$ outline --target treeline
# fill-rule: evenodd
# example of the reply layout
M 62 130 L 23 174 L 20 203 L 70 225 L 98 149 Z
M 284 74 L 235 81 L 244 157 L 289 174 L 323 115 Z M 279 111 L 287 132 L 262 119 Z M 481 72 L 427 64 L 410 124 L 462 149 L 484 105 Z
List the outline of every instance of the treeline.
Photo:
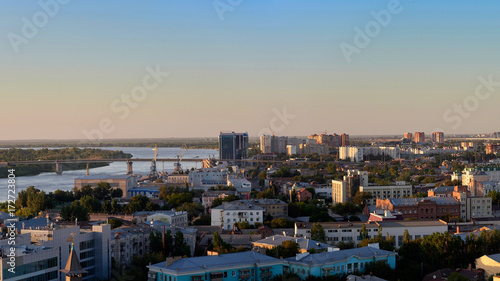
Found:
M 153 141 L 155 140 L 126 140 L 120 141 L 118 140 L 94 142 L 78 141 L 58 142 L 22 143 L 4 143 L 0 144 L 0 147 L 8 148 L 13 147 L 20 148 L 43 147 L 76 147 L 74 146 L 83 147 L 153 147 L 155 144 L 159 147 L 180 147 L 187 146 L 188 149 L 214 149 L 218 148 L 218 138 L 208 138 L 206 139 L 184 139 L 162 140 Z
M 74 147 L 73 148 L 53 149 L 23 149 L 15 148 L 0 150 L 0 162 L 25 161 L 49 160 L 68 159 L 97 159 L 120 158 L 131 158 L 132 155 L 121 151 L 101 150 L 102 149 L 86 148 L 82 149 Z M 20 165 L 8 167 L 0 167 L 0 178 L 4 178 L 8 176 L 8 169 L 16 168 L 15 176 L 20 176 L 37 175 L 43 172 L 55 172 L 55 164 L 32 164 L 30 165 Z M 87 168 L 85 163 L 69 163 L 67 164 L 63 164 L 63 170 L 79 170 Z M 88 168 L 93 168 L 107 166 L 107 163 L 90 163 Z

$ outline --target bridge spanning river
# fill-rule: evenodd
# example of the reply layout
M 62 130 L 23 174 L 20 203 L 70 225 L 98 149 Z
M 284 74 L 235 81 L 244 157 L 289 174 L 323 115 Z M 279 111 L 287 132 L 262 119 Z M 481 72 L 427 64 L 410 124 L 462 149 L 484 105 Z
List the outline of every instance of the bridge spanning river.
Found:
M 21 165 L 46 164 L 52 164 L 56 165 L 56 174 L 62 174 L 63 168 L 63 164 L 90 163 L 102 163 L 125 162 L 127 165 L 127 173 L 132 175 L 132 168 L 133 162 L 149 162 L 154 161 L 150 158 L 117 158 L 113 159 L 69 159 L 47 160 L 24 160 L 4 162 L 0 162 L 0 167 Z M 245 159 L 240 160 L 228 159 L 218 160 L 218 162 L 228 162 L 251 163 L 321 163 L 338 163 L 338 161 L 311 161 L 302 159 L 300 160 L 267 160 Z M 176 158 L 157 158 L 156 163 L 165 162 L 203 162 L 204 159 L 196 158 L 184 158 L 180 159 Z
M 32 165 L 51 164 L 56 165 L 56 174 L 62 174 L 64 164 L 71 164 L 84 163 L 88 165 L 90 163 L 104 163 L 123 162 L 127 163 L 127 174 L 133 174 L 132 167 L 133 162 L 150 162 L 154 160 L 150 158 L 116 158 L 112 159 L 68 159 L 46 160 L 24 160 L 4 162 L 0 162 L 0 167 L 23 165 Z M 339 163 L 336 161 L 311 161 L 302 159 L 300 160 L 268 160 L 244 159 L 240 160 L 228 159 L 216 160 L 220 162 L 259 163 L 321 163 Z M 176 158 L 157 158 L 156 163 L 167 162 L 203 162 L 203 159 L 197 158 L 184 158 L 180 159 Z

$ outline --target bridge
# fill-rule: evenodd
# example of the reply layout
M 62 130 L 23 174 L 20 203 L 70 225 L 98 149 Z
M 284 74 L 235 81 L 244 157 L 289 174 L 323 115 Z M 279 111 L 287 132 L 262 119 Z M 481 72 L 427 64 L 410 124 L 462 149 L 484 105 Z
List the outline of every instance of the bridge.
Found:
M 23 165 L 55 164 L 57 174 L 62 174 L 63 170 L 62 169 L 63 164 L 87 163 L 87 168 L 89 163 L 102 163 L 125 162 L 127 165 L 127 174 L 133 174 L 132 167 L 133 162 L 151 162 L 152 158 L 116 158 L 114 159 L 68 159 L 46 160 L 22 160 L 16 161 L 0 162 L 0 167 Z M 251 163 L 321 163 L 341 163 L 337 161 L 311 161 L 302 159 L 300 160 L 271 160 L 241 159 L 243 160 L 235 159 L 222 159 L 217 162 L 228 162 Z M 180 160 L 176 158 L 157 158 L 156 162 L 177 162 Z M 179 162 L 203 162 L 204 159 L 196 158 L 184 158 Z

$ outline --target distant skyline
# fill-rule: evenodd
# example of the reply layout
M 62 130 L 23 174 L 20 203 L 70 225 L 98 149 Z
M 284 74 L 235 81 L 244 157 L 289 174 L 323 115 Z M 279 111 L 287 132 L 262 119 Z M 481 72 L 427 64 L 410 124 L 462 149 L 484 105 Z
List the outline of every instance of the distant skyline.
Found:
M 88 135 L 106 139 L 129 138 L 216 137 L 220 131 L 248 132 L 251 137 L 271 131 L 278 135 L 306 135 L 323 132 L 356 135 L 401 135 L 405 133 L 443 131 L 446 135 L 488 133 L 498 131 L 500 88 L 499 17 L 500 3 L 494 1 L 476 2 L 440 1 L 259 1 L 241 0 L 238 5 L 229 6 L 239 1 L 216 0 L 123 2 L 114 0 L 96 1 L 41 0 L 37 1 L 8 1 L 1 10 L 0 41 L 1 140 L 40 139 L 83 139 Z M 358 49 L 347 59 L 341 47 L 347 44 Z M 133 89 L 137 92 L 136 101 L 129 99 Z M 358 34 L 358 27 L 363 33 L 372 32 L 373 37 Z M 355 44 L 366 36 L 368 44 Z M 227 9 L 221 18 L 221 6 Z

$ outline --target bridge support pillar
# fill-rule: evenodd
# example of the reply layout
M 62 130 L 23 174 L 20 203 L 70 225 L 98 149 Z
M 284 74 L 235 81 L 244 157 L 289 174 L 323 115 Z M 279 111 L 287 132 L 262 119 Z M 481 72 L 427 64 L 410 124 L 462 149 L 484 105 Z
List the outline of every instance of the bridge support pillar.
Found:
M 86 175 L 89 176 L 89 163 L 86 163 Z
M 56 162 L 56 174 L 61 175 L 63 171 L 62 168 L 62 163 L 60 163 Z
M 127 161 L 127 174 L 131 174 L 129 175 L 133 174 L 133 170 L 132 167 L 133 162 L 129 161 Z

